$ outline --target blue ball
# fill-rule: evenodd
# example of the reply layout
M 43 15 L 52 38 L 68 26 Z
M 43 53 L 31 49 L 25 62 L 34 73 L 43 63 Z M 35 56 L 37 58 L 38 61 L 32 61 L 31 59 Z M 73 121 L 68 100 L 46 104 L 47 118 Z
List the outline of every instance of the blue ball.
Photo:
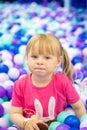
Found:
M 69 130 L 80 130 L 77 128 L 73 128 L 75 127 L 68 129 Z
M 7 66 L 3 64 L 1 64 L 0 67 L 0 73 L 4 72 L 7 73 L 8 73 L 8 69 L 9 70 L 8 66 Z
M 74 115 L 69 115 L 71 116 L 66 117 L 64 121 L 64 123 L 68 125 L 72 128 L 74 127 L 75 128 L 79 128 L 80 126 L 80 121 L 78 117 Z
M 0 103 L 0 117 L 2 117 L 4 113 L 4 109 L 2 105 Z

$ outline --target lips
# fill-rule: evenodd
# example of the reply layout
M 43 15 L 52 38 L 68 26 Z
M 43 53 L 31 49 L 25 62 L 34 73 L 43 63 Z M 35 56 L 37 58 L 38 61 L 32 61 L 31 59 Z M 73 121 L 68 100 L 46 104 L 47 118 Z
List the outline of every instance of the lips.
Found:
M 43 67 L 38 66 L 38 67 L 33 68 L 36 70 L 45 70 L 45 68 Z
M 35 68 L 35 70 L 46 70 L 43 68 Z

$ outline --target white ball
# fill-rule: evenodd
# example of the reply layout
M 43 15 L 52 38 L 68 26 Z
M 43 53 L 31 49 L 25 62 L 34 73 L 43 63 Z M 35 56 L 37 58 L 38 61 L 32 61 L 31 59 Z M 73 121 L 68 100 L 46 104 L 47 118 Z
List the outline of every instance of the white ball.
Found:
M 5 114 L 10 113 L 11 103 L 10 101 L 5 101 L 7 102 L 2 103 L 3 109 L 4 107 L 4 112 Z
M 8 60 L 12 60 L 12 54 L 8 51 L 4 50 L 2 53 L 2 59 L 3 61 Z
M 71 108 L 66 108 L 65 111 L 66 111 L 72 115 L 75 115 L 75 113 L 73 109 Z
M 3 84 L 3 87 L 7 88 L 7 87 L 15 85 L 14 84 L 14 82 L 13 81 L 9 79 L 10 80 L 6 80 Z
M 2 83 L 7 80 L 9 80 L 9 76 L 5 73 L 0 73 L 0 82 Z
M 26 46 L 27 45 L 21 45 L 19 48 L 19 52 L 21 53 L 22 51 L 22 54 L 25 54 Z
M 10 80 L 6 80 L 3 84 L 3 87 L 6 88 L 10 86 L 13 86 L 14 84 L 14 82 Z
M 8 76 L 12 79 L 14 79 L 14 80 L 18 78 L 20 74 L 19 70 L 16 68 L 10 68 L 8 72 Z
M 15 127 L 8 127 L 8 130 L 19 130 Z
M 8 120 L 6 118 L 2 117 L 0 119 L 0 127 L 6 128 L 10 126 L 10 124 Z
M 87 127 L 87 119 L 85 119 L 81 122 L 80 127 L 80 129 L 84 127 Z
M 8 66 L 8 68 L 14 67 L 13 66 L 13 62 L 10 60 L 6 60 L 2 63 Z
M 22 65 L 24 61 L 24 56 L 20 54 L 17 54 L 14 56 L 14 60 L 15 64 L 20 65 Z
M 76 63 L 74 66 L 74 67 L 77 71 L 78 68 L 80 70 L 83 66 L 83 64 L 79 62 L 80 63 Z

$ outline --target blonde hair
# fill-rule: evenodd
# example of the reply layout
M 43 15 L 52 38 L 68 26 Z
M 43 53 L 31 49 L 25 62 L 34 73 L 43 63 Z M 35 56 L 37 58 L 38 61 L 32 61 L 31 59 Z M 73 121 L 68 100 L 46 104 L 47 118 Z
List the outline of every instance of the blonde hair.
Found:
M 67 75 L 70 80 L 72 80 L 72 66 L 69 56 L 67 52 L 62 46 L 62 45 L 57 37 L 52 34 L 48 33 L 44 34 L 38 34 L 32 37 L 29 41 L 26 47 L 26 56 L 28 56 L 29 51 L 31 51 L 33 55 L 34 54 L 37 52 L 39 54 L 49 54 L 54 55 L 58 57 L 62 56 L 63 58 L 63 63 L 62 68 L 63 66 L 63 72 Z

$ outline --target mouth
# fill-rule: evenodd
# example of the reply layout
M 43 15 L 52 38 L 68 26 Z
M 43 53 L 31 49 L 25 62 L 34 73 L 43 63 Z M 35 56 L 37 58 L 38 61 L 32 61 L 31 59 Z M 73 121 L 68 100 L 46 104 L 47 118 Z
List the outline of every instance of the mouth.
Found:
M 35 68 L 35 70 L 45 70 L 45 68 Z

